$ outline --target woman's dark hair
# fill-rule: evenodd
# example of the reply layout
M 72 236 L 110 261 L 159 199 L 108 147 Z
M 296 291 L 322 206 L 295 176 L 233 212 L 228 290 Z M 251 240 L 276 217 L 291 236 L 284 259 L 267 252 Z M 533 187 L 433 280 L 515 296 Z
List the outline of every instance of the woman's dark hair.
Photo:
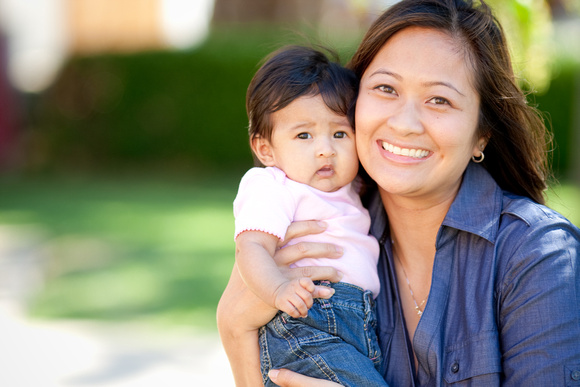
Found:
M 472 66 L 476 89 L 480 97 L 479 135 L 488 138 L 483 165 L 493 177 L 502 189 L 528 197 L 539 203 L 544 203 L 544 193 L 550 170 L 547 157 L 547 147 L 550 142 L 550 136 L 538 111 L 527 104 L 526 97 L 516 82 L 503 29 L 486 3 L 482 0 L 476 5 L 470 0 L 403 0 L 391 7 L 378 18 L 369 29 L 349 64 L 359 79 L 387 40 L 403 29 L 414 26 L 434 29 L 446 32 L 464 48 L 467 62 Z
M 326 105 L 337 114 L 346 116 L 354 104 L 358 88 L 358 80 L 352 71 L 337 63 L 337 57 L 328 50 L 333 56 L 333 62 L 322 52 L 312 48 L 300 46 L 287 46 L 270 54 L 254 76 L 248 88 L 246 96 L 246 106 L 249 122 L 249 133 L 250 141 L 257 137 L 261 137 L 270 141 L 273 130 L 271 114 L 282 109 L 299 97 L 321 95 Z

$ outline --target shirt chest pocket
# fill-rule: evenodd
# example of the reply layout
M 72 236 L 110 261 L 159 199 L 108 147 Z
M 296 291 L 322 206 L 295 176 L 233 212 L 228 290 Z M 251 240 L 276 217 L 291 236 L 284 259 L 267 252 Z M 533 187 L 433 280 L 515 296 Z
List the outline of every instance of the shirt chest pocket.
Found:
M 484 332 L 467 340 L 450 345 L 446 349 L 443 372 L 446 382 L 450 384 L 459 382 L 474 378 L 473 382 L 477 384 L 477 377 L 479 376 L 501 372 L 501 357 L 497 332 Z

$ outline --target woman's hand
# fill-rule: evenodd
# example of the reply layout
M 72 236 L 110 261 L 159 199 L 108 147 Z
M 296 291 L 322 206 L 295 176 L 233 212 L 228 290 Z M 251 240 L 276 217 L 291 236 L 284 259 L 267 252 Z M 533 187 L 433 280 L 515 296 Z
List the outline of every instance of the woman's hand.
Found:
M 289 370 L 281 369 L 279 370 L 271 370 L 268 375 L 273 382 L 278 385 L 282 387 L 324 387 L 341 386 L 338 384 L 330 381 L 312 378 L 300 374 Z
M 338 258 L 342 256 L 343 250 L 340 246 L 324 243 L 302 242 L 282 248 L 280 246 L 295 238 L 323 232 L 327 227 L 325 222 L 319 221 L 301 221 L 292 223 L 287 231 L 283 242 L 280 242 L 274 258 L 280 269 L 289 279 L 293 279 L 306 277 L 312 280 L 327 280 L 333 282 L 339 282 L 342 278 L 343 274 L 331 267 L 315 267 L 309 266 L 293 268 L 288 267 L 293 263 L 304 258 Z M 324 286 L 317 286 L 313 294 L 313 298 L 330 298 L 335 291 Z
M 218 305 L 217 312 L 217 326 L 225 350 L 228 356 L 237 386 L 256 386 L 262 383 L 259 360 L 258 329 L 272 319 L 277 311 L 264 303 L 247 288 L 240 275 L 235 264 L 230 279 Z M 305 277 L 315 280 L 327 280 L 335 282 L 342 278 L 342 274 L 330 267 L 311 267 L 291 268 L 287 266 L 303 258 L 339 258 L 342 254 L 342 250 L 330 244 L 301 242 L 301 243 L 277 250 L 274 258 L 281 270 L 291 279 Z M 309 221 L 291 223 L 284 239 L 286 242 L 296 237 L 320 233 L 327 229 L 324 222 Z M 313 294 L 314 298 L 328 298 L 332 296 L 333 290 L 323 286 L 317 286 Z

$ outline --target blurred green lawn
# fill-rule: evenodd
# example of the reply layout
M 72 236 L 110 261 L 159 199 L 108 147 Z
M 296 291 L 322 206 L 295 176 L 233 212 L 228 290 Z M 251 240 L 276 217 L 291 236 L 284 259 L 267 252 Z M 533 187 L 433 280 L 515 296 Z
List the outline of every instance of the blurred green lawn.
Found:
M 143 319 L 157 323 L 183 324 L 207 328 L 214 328 L 215 307 L 228 279 L 234 259 L 232 203 L 240 176 L 222 176 L 185 179 L 141 178 L 66 178 L 3 179 L 0 183 L 0 223 L 31 228 L 44 234 L 47 274 L 46 287 L 33 301 L 31 312 L 34 316 L 46 318 L 78 318 L 116 320 Z
M 42 318 L 80 318 L 118 321 L 138 319 L 165 325 L 186 325 L 203 329 L 215 329 L 215 308 L 229 276 L 234 259 L 232 204 L 240 175 L 233 174 L 213 177 L 168 178 L 150 177 L 106 178 L 102 177 L 56 178 L 0 178 L 0 225 L 35 230 L 43 235 L 43 253 L 46 260 L 46 282 L 44 288 L 32 301 L 31 315 Z M 550 190 L 550 205 L 570 218 L 576 225 L 580 225 L 580 187 L 562 185 Z

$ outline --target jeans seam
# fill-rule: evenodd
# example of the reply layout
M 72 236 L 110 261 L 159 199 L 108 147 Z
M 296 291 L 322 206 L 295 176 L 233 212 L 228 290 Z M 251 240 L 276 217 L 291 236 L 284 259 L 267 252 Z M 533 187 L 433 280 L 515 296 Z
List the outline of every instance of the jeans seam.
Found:
M 266 330 L 265 326 L 260 328 L 260 332 L 259 339 L 260 337 L 261 357 L 262 358 L 261 365 L 261 370 L 263 382 L 265 386 L 268 379 L 268 371 L 272 369 L 271 357 L 270 357 L 268 345 L 266 337 Z

